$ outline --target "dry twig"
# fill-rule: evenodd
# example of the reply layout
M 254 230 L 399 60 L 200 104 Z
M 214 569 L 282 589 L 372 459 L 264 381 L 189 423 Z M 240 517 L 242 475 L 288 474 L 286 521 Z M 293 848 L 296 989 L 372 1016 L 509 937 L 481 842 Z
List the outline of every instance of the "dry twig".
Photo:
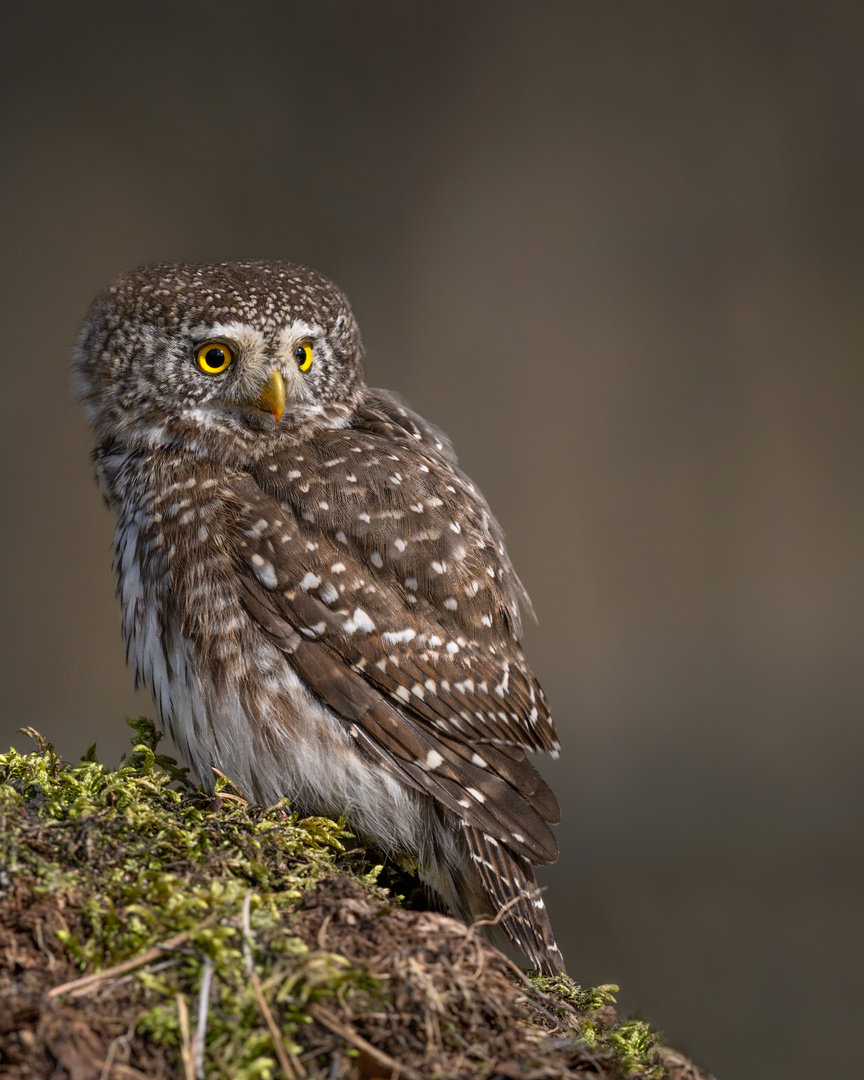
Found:
M 253 969 L 249 974 L 260 1010 L 270 1032 L 276 1054 L 283 1072 L 291 1080 L 302 1080 L 304 1071 L 298 1058 L 288 1050 L 283 1041 L 281 1032 L 274 1018 L 271 1010 L 266 1000 L 258 973 Z
M 308 1006 L 308 1012 L 322 1025 L 352 1044 L 355 1048 L 364 1052 L 377 1063 L 390 1070 L 393 1077 L 404 1077 L 408 1080 L 422 1080 L 419 1073 L 407 1066 L 400 1063 L 367 1041 L 349 1024 L 344 1022 L 319 1003 L 315 1003 Z
M 254 967 L 252 949 L 251 906 L 251 890 L 244 898 L 242 913 L 243 947 L 246 971 L 254 990 L 260 1011 L 267 1025 L 280 1065 L 288 1080 L 302 1080 L 304 1073 L 301 1063 L 295 1054 L 291 1053 L 285 1045 L 280 1031 L 264 994 L 260 978 Z
M 195 1066 L 194 1055 L 190 1035 L 188 1010 L 185 999 L 182 994 L 177 993 L 176 998 L 181 1039 L 181 1054 L 184 1070 L 185 1080 L 195 1080 Z
M 50 1000 L 67 993 L 72 999 L 88 992 L 100 984 L 159 959 L 165 952 L 176 948 L 188 941 L 194 931 L 186 931 L 149 948 L 137 956 L 100 971 L 91 973 L 53 988 L 47 992 L 46 997 Z M 213 920 L 212 914 L 202 921 L 195 930 L 201 930 Z
M 209 1008 L 210 990 L 213 974 L 213 965 L 211 957 L 205 957 L 200 990 L 197 1024 L 193 1042 L 195 1053 L 196 1076 L 197 1080 L 205 1080 L 204 1063 L 204 1051 L 206 1038 L 207 1018 Z

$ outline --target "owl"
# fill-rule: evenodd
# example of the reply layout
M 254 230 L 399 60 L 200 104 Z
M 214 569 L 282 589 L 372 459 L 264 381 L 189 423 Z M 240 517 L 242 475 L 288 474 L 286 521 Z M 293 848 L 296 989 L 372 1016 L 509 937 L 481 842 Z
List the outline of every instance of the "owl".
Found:
M 525 753 L 559 750 L 546 700 L 520 649 L 520 603 L 529 603 L 506 552 L 502 532 L 478 489 L 461 470 L 448 438 L 388 391 L 369 389 L 362 379 L 363 348 L 355 318 L 343 293 L 318 272 L 289 262 L 253 261 L 204 265 L 152 264 L 121 275 L 93 303 L 73 356 L 73 384 L 95 434 L 94 461 L 106 502 L 116 511 L 115 563 L 128 661 L 152 691 L 160 720 L 205 786 L 219 769 L 258 805 L 286 797 L 303 813 L 346 817 L 350 828 L 397 858 L 409 857 L 445 908 L 464 920 L 493 919 L 536 967 L 549 975 L 565 970 L 532 868 L 558 857 L 550 825 L 559 821 L 558 802 Z

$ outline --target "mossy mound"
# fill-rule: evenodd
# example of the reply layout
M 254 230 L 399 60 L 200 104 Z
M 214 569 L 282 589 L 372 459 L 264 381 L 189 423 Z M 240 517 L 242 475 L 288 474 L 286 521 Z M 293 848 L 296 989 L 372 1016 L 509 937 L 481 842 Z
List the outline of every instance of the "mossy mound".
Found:
M 383 886 L 389 872 L 336 821 L 299 818 L 284 807 L 254 809 L 222 779 L 213 798 L 188 787 L 174 761 L 156 753 L 159 736 L 149 721 L 135 721 L 135 752 L 114 772 L 98 763 L 92 750 L 78 765 L 64 764 L 37 735 L 38 752 L 0 754 L 0 1072 L 5 1077 L 98 1080 L 175 1077 L 288 1078 L 537 1078 L 593 1077 L 704 1078 L 688 1061 L 660 1046 L 646 1023 L 620 1020 L 611 1006 L 613 987 L 583 990 L 567 979 L 529 979 L 473 929 L 438 913 L 404 909 Z

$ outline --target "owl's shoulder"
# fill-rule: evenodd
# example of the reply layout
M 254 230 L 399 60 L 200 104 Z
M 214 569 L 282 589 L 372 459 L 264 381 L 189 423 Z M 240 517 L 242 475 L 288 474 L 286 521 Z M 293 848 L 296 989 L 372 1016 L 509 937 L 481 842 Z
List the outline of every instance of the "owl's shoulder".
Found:
M 245 471 L 265 494 L 296 508 L 305 521 L 336 528 L 348 523 L 346 515 L 368 523 L 368 513 L 376 512 L 390 520 L 423 512 L 429 515 L 445 505 L 458 514 L 471 511 L 472 502 L 482 515 L 488 509 L 476 488 L 459 470 L 451 442 L 442 431 L 403 404 L 396 395 L 383 391 L 366 389 L 346 424 L 320 430 L 300 443 L 285 441 L 257 460 L 248 462 Z
M 457 457 L 451 441 L 443 431 L 413 410 L 394 392 L 382 389 L 372 389 L 366 388 L 354 415 L 354 426 L 356 430 L 379 435 L 400 444 L 414 446 L 419 450 L 455 467 L 457 463 Z

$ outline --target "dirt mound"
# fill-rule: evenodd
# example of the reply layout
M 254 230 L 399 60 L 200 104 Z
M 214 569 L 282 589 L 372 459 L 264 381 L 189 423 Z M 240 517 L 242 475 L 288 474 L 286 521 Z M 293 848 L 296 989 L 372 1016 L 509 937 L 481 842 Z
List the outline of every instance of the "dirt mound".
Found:
M 258 811 L 223 782 L 215 800 L 188 789 L 176 791 L 177 767 L 154 754 L 158 736 L 149 725 L 138 721 L 136 753 L 114 773 L 97 764 L 92 754 L 78 765 L 65 765 L 45 743 L 36 755 L 0 754 L 0 1074 L 13 1080 L 103 1080 L 228 1077 L 232 1080 L 387 1077 L 534 1080 L 579 1077 L 703 1080 L 707 1076 L 674 1052 L 661 1048 L 647 1024 L 616 1017 L 610 986 L 586 991 L 567 979 L 529 979 L 474 929 L 437 912 L 405 910 L 383 888 L 374 853 L 351 845 L 343 824 L 322 819 L 299 820 L 281 807 Z

